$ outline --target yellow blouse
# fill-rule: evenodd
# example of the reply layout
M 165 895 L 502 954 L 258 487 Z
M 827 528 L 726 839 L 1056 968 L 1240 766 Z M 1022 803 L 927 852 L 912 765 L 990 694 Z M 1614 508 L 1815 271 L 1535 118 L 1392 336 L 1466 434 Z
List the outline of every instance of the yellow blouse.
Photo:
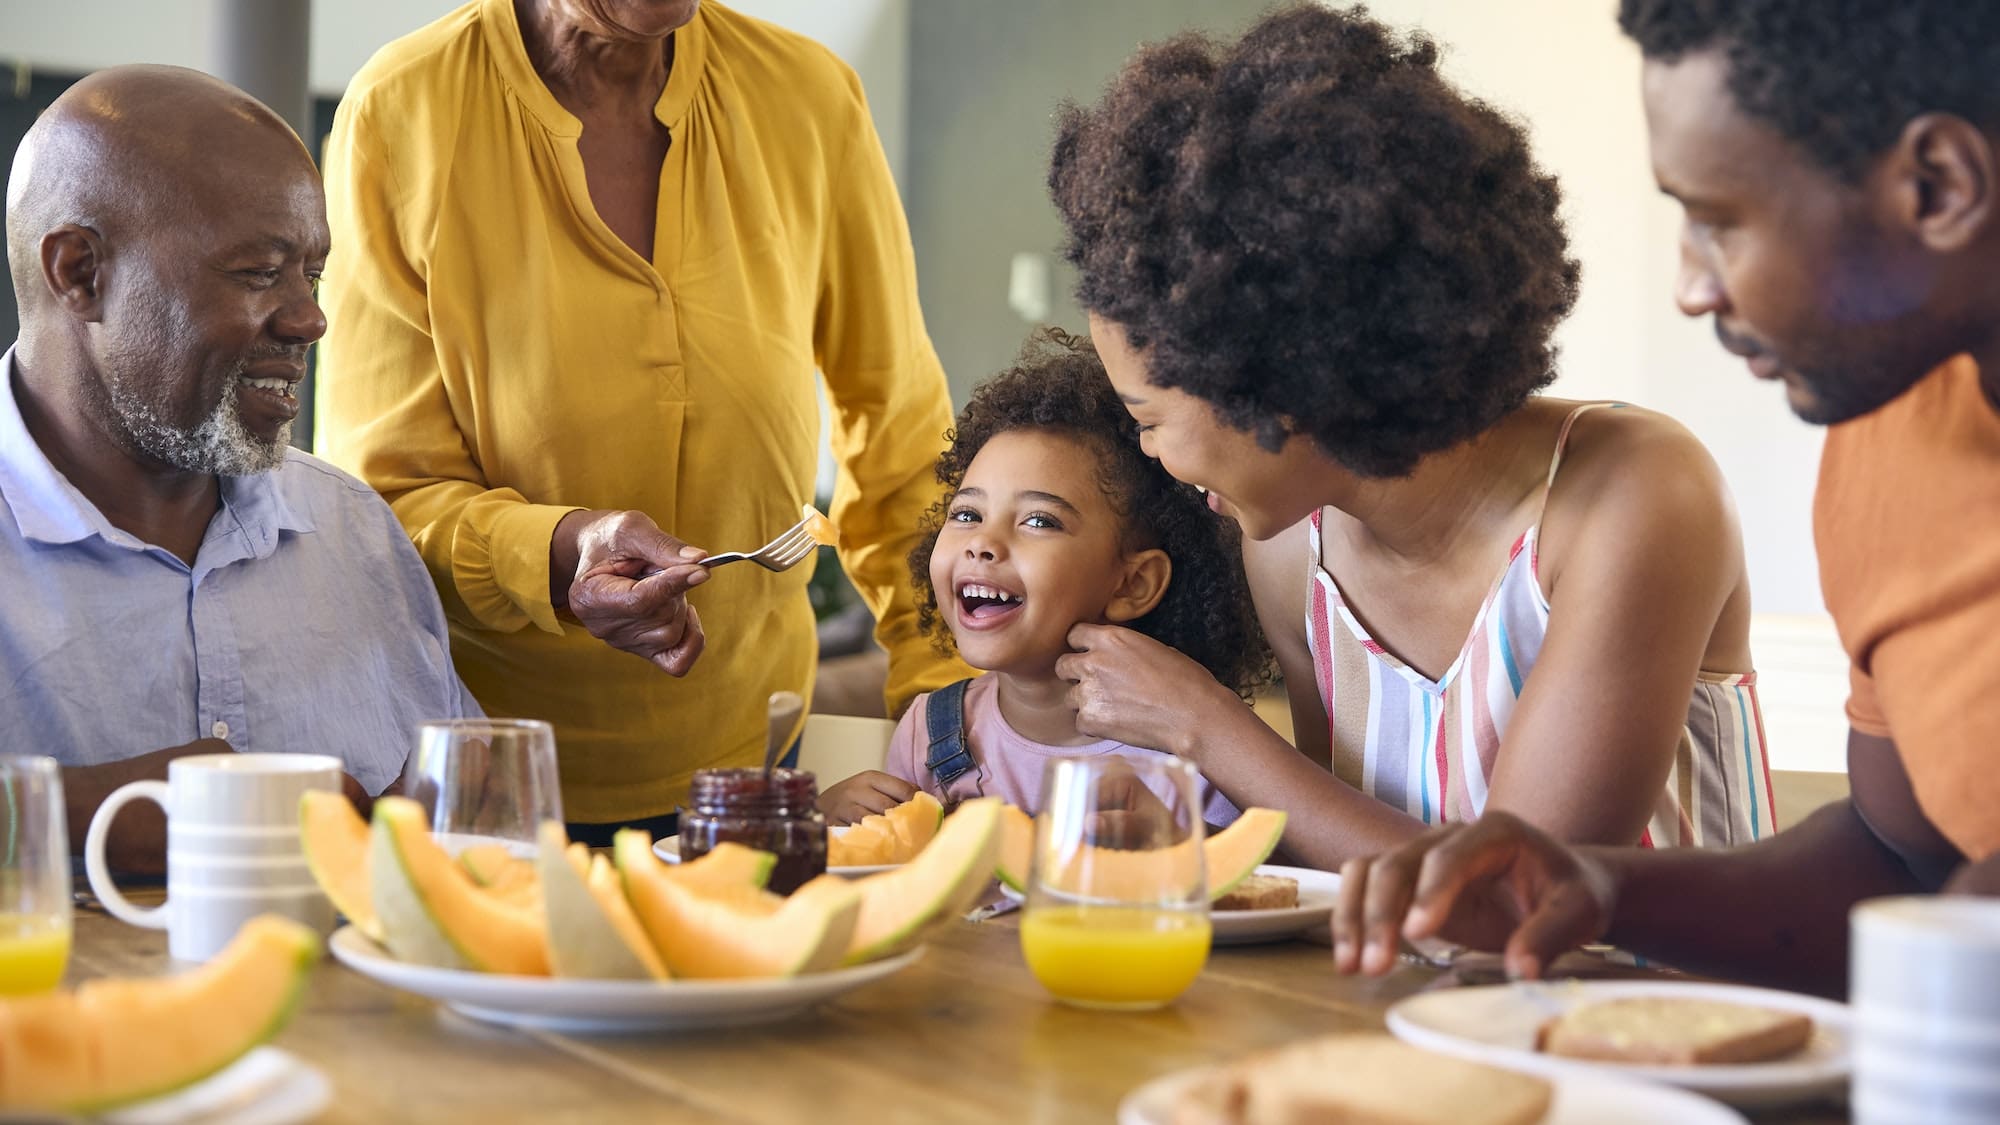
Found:
M 907 226 L 856 76 L 819 44 L 707 1 L 676 37 L 673 66 L 655 116 L 670 129 L 651 264 L 622 243 L 594 212 L 576 142 L 582 129 L 533 72 L 510 0 L 477 0 L 379 51 L 348 88 L 326 148 L 325 171 L 334 245 L 321 294 L 330 323 L 318 366 L 317 449 L 385 494 L 431 570 L 451 620 L 456 667 L 489 713 L 550 719 L 556 727 L 567 818 L 598 823 L 666 813 L 683 799 L 692 770 L 760 759 L 770 691 L 809 690 L 817 658 L 807 565 L 776 575 L 747 564 L 719 571 L 691 595 L 710 640 L 693 673 L 678 681 L 558 617 L 548 597 L 548 540 L 561 515 L 575 507 L 640 509 L 682 539 L 713 551 L 751 549 L 792 524 L 813 493 L 818 442 L 815 371 L 825 377 L 840 475 L 829 513 L 842 534 L 841 560 L 880 622 L 876 633 L 891 655 L 890 707 L 968 673 L 918 635 L 907 564 L 920 512 L 938 496 L 932 469 L 952 417 L 945 378 L 921 321 Z

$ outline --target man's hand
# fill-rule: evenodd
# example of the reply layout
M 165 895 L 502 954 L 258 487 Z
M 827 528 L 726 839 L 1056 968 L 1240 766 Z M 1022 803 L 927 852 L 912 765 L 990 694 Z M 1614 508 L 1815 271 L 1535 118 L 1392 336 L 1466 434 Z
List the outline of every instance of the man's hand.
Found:
M 1534 978 L 1562 952 L 1602 937 L 1610 926 L 1615 902 L 1615 879 L 1603 866 L 1506 812 L 1490 811 L 1474 823 L 1436 829 L 1392 852 L 1346 863 L 1332 923 L 1337 972 L 1383 974 L 1393 967 L 1399 938 L 1420 939 L 1435 936 L 1485 951 L 1504 950 L 1506 970 L 1514 977 Z
M 1079 624 L 1071 628 L 1067 640 L 1074 651 L 1057 658 L 1055 675 L 1071 684 L 1068 701 L 1077 710 L 1077 728 L 1082 734 L 1194 758 L 1195 741 L 1187 736 L 1198 723 L 1191 721 L 1194 704 L 1218 700 L 1236 701 L 1234 695 L 1197 662 L 1169 646 L 1130 629 L 1117 626 Z
M 817 806 L 831 825 L 851 825 L 869 815 L 882 813 L 914 797 L 918 791 L 916 786 L 885 772 L 871 770 L 862 772 L 832 786 L 818 797 Z
M 696 610 L 686 602 L 686 590 L 707 580 L 709 572 L 698 563 L 708 553 L 666 534 L 644 513 L 626 510 L 577 510 L 566 515 L 557 526 L 550 545 L 551 603 L 569 610 L 591 634 L 614 647 L 649 660 L 672 676 L 686 675 L 704 648 L 705 638 Z

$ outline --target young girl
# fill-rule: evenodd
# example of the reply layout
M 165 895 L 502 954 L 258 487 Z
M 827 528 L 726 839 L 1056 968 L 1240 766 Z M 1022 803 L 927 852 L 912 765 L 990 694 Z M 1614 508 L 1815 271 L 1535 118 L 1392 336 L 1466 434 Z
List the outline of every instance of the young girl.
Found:
M 922 627 L 940 646 L 989 674 L 916 698 L 894 734 L 884 771 L 868 771 L 826 789 L 819 804 L 833 824 L 849 823 L 911 798 L 919 788 L 949 803 L 978 795 L 998 796 L 1032 813 L 1038 809 L 1043 765 L 1051 758 L 1108 755 L 1134 760 L 1158 757 L 1157 751 L 1079 734 L 1065 683 L 1054 670 L 1077 623 L 1122 624 L 1184 653 L 1230 691 L 1243 696 L 1264 667 L 1262 640 L 1252 620 L 1234 526 L 1212 514 L 1198 490 L 1174 480 L 1140 450 L 1137 427 L 1119 402 L 1088 342 L 1051 330 L 1030 344 L 1017 365 L 980 385 L 961 414 L 936 470 L 947 496 L 926 515 L 927 538 L 910 556 Z M 1203 815 L 1209 824 L 1228 824 L 1237 811 L 1203 782 Z

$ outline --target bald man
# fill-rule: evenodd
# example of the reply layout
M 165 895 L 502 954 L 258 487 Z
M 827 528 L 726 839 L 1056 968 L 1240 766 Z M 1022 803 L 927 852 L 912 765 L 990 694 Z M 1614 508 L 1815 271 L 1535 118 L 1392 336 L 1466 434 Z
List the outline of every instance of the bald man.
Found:
M 97 73 L 72 86 L 36 123 L 22 143 L 8 179 L 7 254 L 22 326 L 0 365 L 8 392 L 0 405 L 0 725 L 11 749 L 52 754 L 63 764 L 73 847 L 94 809 L 118 784 L 163 774 L 174 756 L 223 751 L 319 752 L 339 756 L 358 788 L 375 795 L 397 779 L 418 721 L 478 713 L 452 669 L 443 612 L 421 561 L 385 503 L 360 481 L 288 446 L 308 349 L 326 328 L 314 291 L 330 242 L 318 174 L 300 140 L 280 118 L 236 88 L 188 69 L 127 66 Z M 114 866 L 156 871 L 162 862 L 159 826 L 127 811 L 111 843 Z

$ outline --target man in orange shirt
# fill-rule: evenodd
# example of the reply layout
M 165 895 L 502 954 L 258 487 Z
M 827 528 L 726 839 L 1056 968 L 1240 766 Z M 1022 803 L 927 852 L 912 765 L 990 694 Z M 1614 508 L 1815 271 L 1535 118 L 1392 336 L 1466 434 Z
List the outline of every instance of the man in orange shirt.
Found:
M 1793 412 L 1830 429 L 1815 506 L 1824 593 L 1851 661 L 1849 768 L 1854 795 L 1769 840 L 1726 852 L 1568 848 L 1504 813 L 1438 831 L 1395 852 L 1347 865 L 1334 931 L 1337 968 L 1381 973 L 1393 964 L 1397 937 L 1442 937 L 1505 953 L 1510 972 L 1531 978 L 1565 948 L 1601 939 L 1699 971 L 1838 994 L 1847 974 L 1847 910 L 1864 897 L 1942 889 L 2000 891 L 2000 280 L 2000 7 L 1943 0 L 1622 0 L 1621 23 L 1645 53 L 1644 90 L 1656 180 L 1686 213 L 1677 301 L 1686 315 L 1713 318 L 1719 340 L 1760 378 L 1783 382 Z

